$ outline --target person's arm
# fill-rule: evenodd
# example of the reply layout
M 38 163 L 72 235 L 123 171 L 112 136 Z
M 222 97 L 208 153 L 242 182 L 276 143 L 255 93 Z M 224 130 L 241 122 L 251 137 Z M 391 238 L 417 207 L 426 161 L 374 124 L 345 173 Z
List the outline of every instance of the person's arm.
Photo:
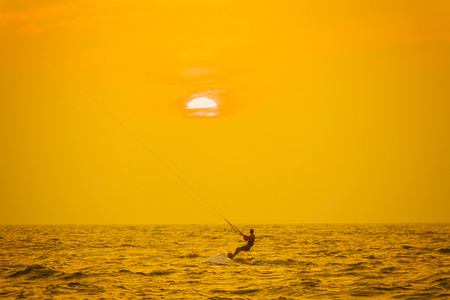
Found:
M 244 240 L 247 241 L 249 240 L 250 236 L 245 236 L 247 235 L 242 234 Z

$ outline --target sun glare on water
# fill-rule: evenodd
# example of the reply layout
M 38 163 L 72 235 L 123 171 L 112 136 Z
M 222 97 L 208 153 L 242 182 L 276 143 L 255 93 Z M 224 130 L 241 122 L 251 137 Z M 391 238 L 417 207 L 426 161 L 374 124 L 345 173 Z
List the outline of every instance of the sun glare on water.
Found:
M 219 114 L 219 110 L 218 105 L 214 101 L 209 98 L 205 97 L 197 97 L 187 103 L 186 108 L 188 115 L 188 116 L 207 117 L 211 117 L 215 116 Z

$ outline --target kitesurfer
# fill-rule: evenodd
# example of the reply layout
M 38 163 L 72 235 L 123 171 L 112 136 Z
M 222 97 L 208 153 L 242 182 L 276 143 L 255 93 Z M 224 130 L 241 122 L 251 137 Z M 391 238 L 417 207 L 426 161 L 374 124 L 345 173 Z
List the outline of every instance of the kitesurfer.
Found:
M 252 229 L 250 229 L 250 234 L 249 236 L 245 235 L 240 232 L 239 232 L 243 237 L 244 240 L 247 241 L 247 245 L 240 247 L 236 248 L 234 254 L 230 253 L 228 253 L 228 257 L 231 259 L 232 259 L 241 251 L 250 251 L 253 246 L 255 239 L 254 230 Z

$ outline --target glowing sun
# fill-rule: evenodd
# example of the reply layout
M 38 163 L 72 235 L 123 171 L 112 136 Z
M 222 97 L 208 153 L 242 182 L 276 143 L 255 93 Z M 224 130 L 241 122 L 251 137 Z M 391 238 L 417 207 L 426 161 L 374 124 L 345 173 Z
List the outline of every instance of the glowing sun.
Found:
M 186 108 L 189 109 L 196 109 L 213 108 L 217 108 L 217 104 L 212 100 L 206 97 L 199 97 L 192 100 L 187 104 Z
M 211 98 L 203 97 L 197 97 L 187 103 L 186 108 L 188 112 L 188 116 L 193 117 L 213 117 L 218 115 L 219 113 L 219 109 L 217 103 L 210 99 Z

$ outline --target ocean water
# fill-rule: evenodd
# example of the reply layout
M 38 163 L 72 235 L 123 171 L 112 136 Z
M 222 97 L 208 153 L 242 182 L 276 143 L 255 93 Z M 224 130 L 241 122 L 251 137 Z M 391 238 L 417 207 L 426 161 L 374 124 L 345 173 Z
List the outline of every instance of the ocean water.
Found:
M 242 238 L 225 225 L 99 226 L 0 226 L 0 298 L 15 299 L 365 299 L 450 299 L 450 224 L 362 225 L 254 225 L 256 240 L 253 252 L 241 253 L 233 260 L 226 258 L 226 252 L 244 244 Z M 247 232 L 251 226 L 241 225 L 241 229 Z

